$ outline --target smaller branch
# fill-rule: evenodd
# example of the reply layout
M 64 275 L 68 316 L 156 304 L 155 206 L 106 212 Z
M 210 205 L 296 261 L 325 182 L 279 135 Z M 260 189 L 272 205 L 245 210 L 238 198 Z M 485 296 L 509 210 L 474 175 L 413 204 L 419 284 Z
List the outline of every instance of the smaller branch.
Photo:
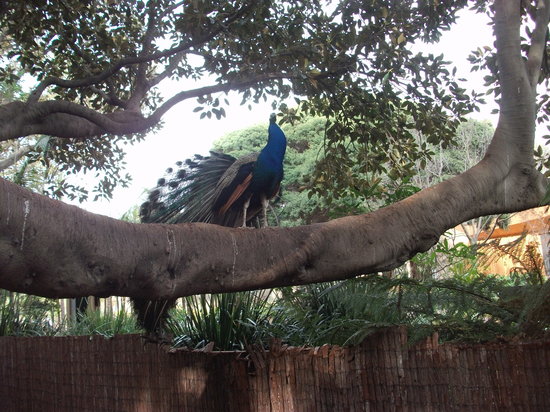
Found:
M 213 93 L 245 88 L 262 81 L 276 79 L 292 78 L 290 74 L 276 73 L 266 73 L 242 80 L 208 86 L 178 93 L 168 100 L 147 118 L 143 117 L 139 111 L 126 110 L 104 114 L 72 102 L 64 101 L 47 101 L 30 104 L 19 102 L 4 106 L 3 117 L 14 119 L 0 129 L 0 141 L 3 141 L 31 134 L 46 134 L 63 138 L 75 137 L 86 138 L 107 133 L 118 135 L 143 132 L 158 123 L 163 115 L 172 107 L 183 100 Z M 65 127 L 59 127 L 62 123 Z
M 4 170 L 13 165 L 25 155 L 33 150 L 33 146 L 23 146 L 18 149 L 8 156 L 7 158 L 0 160 L 0 171 Z
M 102 90 L 94 85 L 90 86 L 90 89 L 95 93 L 99 95 L 104 99 L 107 104 L 122 108 L 127 108 L 127 103 L 119 98 L 114 91 L 114 88 L 110 79 L 106 79 L 106 84 L 110 91 L 111 92 L 107 93 Z M 72 50 L 85 61 L 88 63 L 88 67 L 93 67 L 93 61 L 89 54 L 84 53 L 80 47 L 76 43 L 76 39 L 70 43 Z M 90 69 L 85 69 L 91 77 L 93 75 Z
M 169 7 L 168 7 L 161 12 L 159 16 L 160 18 L 164 18 L 165 17 L 171 13 L 176 9 L 179 7 L 184 5 L 185 3 L 185 1 L 179 1 L 181 2 L 177 2 Z
M 29 103 L 33 103 L 37 102 L 45 90 L 50 86 L 54 85 L 65 88 L 75 88 L 91 86 L 101 82 L 107 79 L 124 67 L 132 64 L 139 63 L 139 59 L 135 57 L 131 57 L 129 58 L 121 59 L 110 67 L 97 75 L 90 76 L 85 78 L 72 80 L 68 80 L 52 77 L 48 77 L 43 81 L 31 92 L 27 101 Z
M 151 87 L 147 80 L 147 72 L 148 66 L 147 62 L 141 62 L 137 66 L 134 89 L 128 101 L 128 107 L 138 109 L 141 101 Z M 156 9 L 158 6 L 158 2 L 152 0 L 147 3 L 147 23 L 146 30 L 143 36 L 142 45 L 142 49 L 138 56 L 146 56 L 151 52 L 155 29 L 158 22 L 156 16 Z
M 491 237 L 496 229 L 498 224 L 499 219 L 503 216 L 502 215 L 501 213 L 500 215 L 498 215 L 494 222 L 491 226 L 491 228 L 489 232 L 487 232 L 487 235 L 479 245 L 481 247 L 486 246 L 489 242 L 491 239 Z
M 71 48 L 75 54 L 89 65 L 84 69 L 89 75 L 89 77 L 75 80 L 67 80 L 51 77 L 47 78 L 36 87 L 30 94 L 27 103 L 34 103 L 38 102 L 45 89 L 51 85 L 55 85 L 66 88 L 88 87 L 92 87 L 93 91 L 101 95 L 107 103 L 119 107 L 126 108 L 126 103 L 117 97 L 115 93 L 112 92 L 108 94 L 93 86 L 101 81 L 101 75 L 93 75 L 89 67 L 93 66 L 93 59 L 87 54 L 76 44 L 76 40 L 73 41 L 69 43 Z M 118 70 L 109 73 L 103 80 L 107 80 L 107 85 L 112 89 L 111 85 L 108 78 Z
M 105 84 L 109 89 L 109 93 L 104 92 L 104 91 L 94 85 L 90 86 L 91 90 L 101 96 L 106 103 L 121 108 L 126 109 L 128 105 L 127 102 L 119 98 L 115 92 L 115 88 L 113 84 L 112 79 L 106 79 Z M 92 58 L 81 50 L 76 43 L 76 41 L 74 41 L 71 46 L 77 55 L 82 57 L 82 59 L 88 62 L 88 67 L 93 67 L 93 62 Z M 94 74 L 89 69 L 86 70 L 91 77 Z
M 169 63 L 162 72 L 155 76 L 151 79 L 148 81 L 149 87 L 150 88 L 155 86 L 172 74 L 173 71 L 175 70 L 182 59 L 182 57 L 175 56 L 173 57 L 172 57 Z M 182 56 L 184 55 L 182 52 Z
M 191 90 L 181 92 L 176 94 L 161 105 L 151 116 L 159 119 L 172 107 L 176 104 L 182 101 L 190 98 L 197 97 L 219 92 L 224 92 L 236 89 L 241 89 L 265 80 L 284 79 L 289 79 L 295 77 L 293 75 L 281 73 L 264 73 L 251 78 L 240 81 L 231 81 L 227 83 L 213 85 Z
M 107 94 L 106 92 L 95 86 L 90 86 L 90 90 L 102 97 L 105 102 L 110 105 L 124 109 L 128 108 L 128 106 L 127 102 L 119 98 L 113 93 Z
M 532 87 L 535 88 L 539 80 L 542 61 L 544 57 L 548 32 L 548 26 L 550 18 L 550 0 L 537 0 L 535 26 L 531 38 L 531 45 L 528 53 L 527 68 L 529 80 Z
M 158 6 L 158 2 L 154 1 L 150 1 L 147 5 L 148 9 L 147 13 L 148 19 L 146 31 L 143 37 L 142 43 L 143 47 L 140 55 L 143 56 L 147 55 L 151 49 L 152 41 L 154 37 L 154 31 L 158 22 L 156 16 L 156 9 Z
M 104 81 L 115 74 L 124 67 L 153 61 L 168 57 L 187 50 L 205 43 L 209 41 L 228 27 L 231 23 L 244 16 L 252 10 L 257 3 L 251 2 L 227 18 L 224 22 L 220 22 L 212 28 L 212 30 L 190 41 L 182 43 L 175 47 L 147 55 L 133 56 L 122 58 L 100 73 L 96 75 L 85 78 L 72 80 L 68 80 L 52 77 L 48 77 L 43 81 L 31 92 L 27 101 L 29 103 L 37 102 L 47 87 L 54 85 L 65 88 L 74 88 L 90 86 Z

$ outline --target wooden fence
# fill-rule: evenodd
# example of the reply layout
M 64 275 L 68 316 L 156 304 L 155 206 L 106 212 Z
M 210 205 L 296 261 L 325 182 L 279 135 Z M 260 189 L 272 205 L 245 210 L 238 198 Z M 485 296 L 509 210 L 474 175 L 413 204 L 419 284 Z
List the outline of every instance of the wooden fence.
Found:
M 550 410 L 550 341 L 479 344 L 472 345 L 438 344 L 435 336 L 415 346 L 408 346 L 405 329 L 392 328 L 377 333 L 355 347 L 324 346 L 315 348 L 297 348 L 274 345 L 270 351 L 254 350 L 247 352 L 210 352 L 171 350 L 145 342 L 137 335 L 127 335 L 109 339 L 98 337 L 40 337 L 34 338 L 0 337 L 0 411 L 287 411 L 529 411 Z

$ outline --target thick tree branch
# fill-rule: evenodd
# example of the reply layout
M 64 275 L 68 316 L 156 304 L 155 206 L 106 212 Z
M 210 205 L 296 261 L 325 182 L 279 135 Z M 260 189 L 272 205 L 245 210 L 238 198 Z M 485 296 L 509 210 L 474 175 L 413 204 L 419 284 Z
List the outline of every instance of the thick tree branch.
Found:
M 501 112 L 515 111 L 517 102 L 527 100 L 532 101 L 532 89 L 528 80 L 527 74 L 521 53 L 520 30 L 520 24 L 521 20 L 520 13 L 520 4 L 521 0 L 495 0 L 495 29 L 496 38 L 497 58 L 502 97 Z
M 547 34 L 548 30 L 548 23 L 550 19 L 550 0 L 537 0 L 535 23 L 535 27 L 532 33 L 530 46 L 528 55 L 527 68 L 530 81 L 533 88 L 537 86 L 540 75 L 541 66 L 544 55 L 544 51 L 546 47 Z
M 23 105 L 24 110 L 16 113 L 17 117 L 6 123 L 8 127 L 0 131 L 0 140 L 6 140 L 22 136 L 16 128 L 12 129 L 8 126 L 12 124 L 19 125 L 26 125 L 27 130 L 32 130 L 32 133 L 40 133 L 41 126 L 48 126 L 47 118 L 56 115 L 70 115 L 68 119 L 70 124 L 59 125 L 60 130 L 67 129 L 73 132 L 59 134 L 55 133 L 51 136 L 66 137 L 86 137 L 104 133 L 121 134 L 136 133 L 145 130 L 158 122 L 158 119 L 145 119 L 138 113 L 126 111 L 102 114 L 75 103 L 60 100 L 54 101 L 39 102 L 32 105 Z M 97 132 L 90 135 L 82 135 L 82 131 L 90 132 L 91 128 L 80 128 L 80 124 L 76 127 L 71 127 L 71 122 L 79 121 L 93 124 Z M 34 130 L 29 126 L 34 125 Z
M 510 167 L 506 164 L 512 161 L 533 164 L 533 158 L 536 110 L 536 82 L 533 86 L 521 53 L 520 24 L 521 0 L 496 0 L 494 4 L 495 10 L 495 28 L 498 70 L 501 89 L 500 114 L 497 131 L 490 147 L 499 146 L 504 147 L 508 150 L 498 152 L 501 157 L 500 161 L 503 167 Z M 544 13 L 548 25 L 548 13 Z
M 0 107 L 0 142 L 32 134 L 44 134 L 64 138 L 87 138 L 108 133 L 120 135 L 143 132 L 157 124 L 168 110 L 178 103 L 184 100 L 214 93 L 247 88 L 263 81 L 279 79 L 292 78 L 294 75 L 283 73 L 266 73 L 234 81 L 207 86 L 178 93 L 166 101 L 154 112 L 149 117 L 144 117 L 138 112 L 127 110 L 103 114 L 75 103 L 63 101 L 48 101 L 26 104 L 19 102 L 13 102 Z
M 0 288 L 51 297 L 98 296 L 117 295 L 137 297 L 164 298 L 203 293 L 222 292 L 337 280 L 398 267 L 415 254 L 431 247 L 447 229 L 463 221 L 485 214 L 511 212 L 537 205 L 544 191 L 537 172 L 511 169 L 504 178 L 494 171 L 494 163 L 487 159 L 469 171 L 393 205 L 367 215 L 347 217 L 320 224 L 290 228 L 270 228 L 253 230 L 204 224 L 132 224 L 96 215 L 31 192 L 0 179 L 0 275 Z

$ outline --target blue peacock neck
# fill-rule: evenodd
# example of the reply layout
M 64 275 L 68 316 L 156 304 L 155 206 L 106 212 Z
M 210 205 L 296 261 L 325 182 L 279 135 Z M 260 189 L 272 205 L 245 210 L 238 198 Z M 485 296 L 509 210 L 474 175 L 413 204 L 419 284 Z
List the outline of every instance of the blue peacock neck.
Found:
M 283 132 L 277 124 L 272 120 L 268 129 L 268 141 L 266 145 L 262 150 L 260 156 L 263 158 L 269 158 L 273 160 L 276 160 L 282 164 L 283 159 L 286 151 L 286 147 L 287 143 L 286 138 Z

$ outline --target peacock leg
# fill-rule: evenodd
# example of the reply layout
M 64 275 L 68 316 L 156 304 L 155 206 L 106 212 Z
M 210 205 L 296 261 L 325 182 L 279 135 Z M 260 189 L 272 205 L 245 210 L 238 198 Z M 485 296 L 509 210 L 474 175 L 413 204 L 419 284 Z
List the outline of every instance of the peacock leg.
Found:
M 267 209 L 269 204 L 269 199 L 266 198 L 268 197 L 263 196 L 261 197 L 262 209 L 262 227 L 268 227 L 267 213 Z
M 242 227 L 246 227 L 247 219 L 247 210 L 249 206 L 250 202 L 250 198 L 248 198 L 248 199 L 243 205 L 243 220 Z

